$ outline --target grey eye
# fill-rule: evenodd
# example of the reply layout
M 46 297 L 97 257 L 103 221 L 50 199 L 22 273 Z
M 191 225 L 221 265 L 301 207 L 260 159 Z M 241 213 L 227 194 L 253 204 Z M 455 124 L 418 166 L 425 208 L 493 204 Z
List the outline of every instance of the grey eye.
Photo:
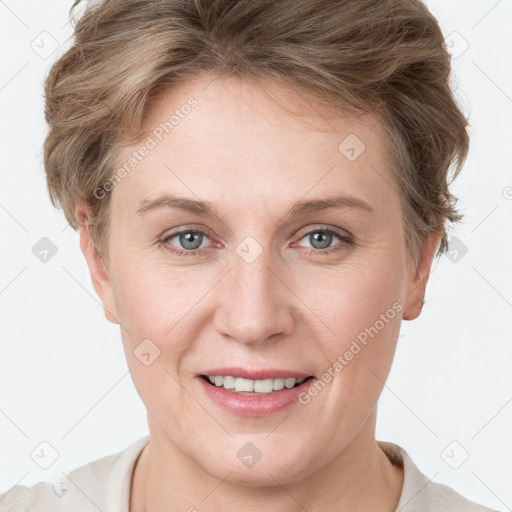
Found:
M 306 235 L 303 239 L 307 239 L 311 245 L 315 249 L 323 249 L 331 247 L 333 241 L 333 237 L 338 238 L 334 233 L 330 233 L 325 231 L 321 231 L 317 230 Z
M 199 232 L 195 231 L 184 231 L 173 236 L 173 239 L 178 237 L 179 245 L 185 249 L 190 250 L 194 250 L 200 248 L 201 245 L 205 236 L 205 235 Z

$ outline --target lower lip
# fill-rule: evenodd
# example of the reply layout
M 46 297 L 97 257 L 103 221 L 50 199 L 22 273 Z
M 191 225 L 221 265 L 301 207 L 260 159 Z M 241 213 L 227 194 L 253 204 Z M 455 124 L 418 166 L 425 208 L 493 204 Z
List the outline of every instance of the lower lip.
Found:
M 308 379 L 299 385 L 290 389 L 285 389 L 273 392 L 267 395 L 250 395 L 242 394 L 227 390 L 222 387 L 217 387 L 208 383 L 201 377 L 197 377 L 199 380 L 208 398 L 223 409 L 240 416 L 266 416 L 277 413 L 297 401 L 298 395 L 305 391 L 316 380 L 313 378 Z

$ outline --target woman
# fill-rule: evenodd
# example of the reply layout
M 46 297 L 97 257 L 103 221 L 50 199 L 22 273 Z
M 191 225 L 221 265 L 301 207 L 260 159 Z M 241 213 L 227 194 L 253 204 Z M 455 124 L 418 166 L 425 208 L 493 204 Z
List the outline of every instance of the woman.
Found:
M 456 160 L 455 176 L 460 171 L 468 150 L 467 123 L 449 88 L 450 62 L 437 21 L 420 1 L 232 0 L 105 0 L 88 7 L 76 25 L 74 45 L 53 66 L 45 84 L 47 121 L 50 128 L 43 150 L 51 200 L 62 207 L 70 224 L 80 232 L 80 244 L 108 321 L 119 324 L 127 361 L 137 390 L 147 409 L 149 435 L 121 452 L 76 469 L 58 485 L 39 483 L 29 489 L 18 485 L 2 496 L 1 510 L 96 510 L 125 512 L 270 510 L 283 511 L 489 511 L 424 476 L 401 446 L 375 440 L 377 402 L 392 363 L 402 320 L 413 320 L 420 315 L 433 257 L 447 251 L 446 223 L 461 220 L 448 186 L 448 167 Z

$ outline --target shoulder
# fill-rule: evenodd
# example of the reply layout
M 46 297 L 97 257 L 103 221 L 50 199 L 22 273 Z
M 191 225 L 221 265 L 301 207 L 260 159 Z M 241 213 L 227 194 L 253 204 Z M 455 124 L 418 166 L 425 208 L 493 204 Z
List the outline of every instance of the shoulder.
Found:
M 377 441 L 380 447 L 388 457 L 392 463 L 402 465 L 404 469 L 404 479 L 402 491 L 396 511 L 404 512 L 497 512 L 484 506 L 469 500 L 450 487 L 440 483 L 434 482 L 422 473 L 414 463 L 404 448 L 392 443 Z
M 447 511 L 452 511 L 457 512 L 461 511 L 468 512 L 497 512 L 484 506 L 471 501 L 461 495 L 451 488 L 443 484 L 432 482 L 430 482 L 428 491 L 429 499 L 432 504 L 432 510 Z
M 39 482 L 30 487 L 17 485 L 0 495 L 0 512 L 61 512 L 72 510 L 76 512 L 98 512 L 98 510 L 111 510 L 121 509 L 120 504 L 126 502 L 127 508 L 129 497 L 129 488 L 134 465 L 138 456 L 149 440 L 147 436 L 138 440 L 123 451 L 99 459 L 74 469 L 57 482 Z
M 62 510 L 58 495 L 58 486 L 48 482 L 39 482 L 31 487 L 27 487 L 22 485 L 17 485 L 0 495 L 0 512 L 21 512 L 51 510 L 56 512 Z

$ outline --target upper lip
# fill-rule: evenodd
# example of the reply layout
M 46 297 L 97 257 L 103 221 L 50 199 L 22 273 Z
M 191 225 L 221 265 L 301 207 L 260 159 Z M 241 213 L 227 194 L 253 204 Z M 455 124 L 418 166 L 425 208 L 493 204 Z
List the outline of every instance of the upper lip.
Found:
M 250 369 L 238 367 L 224 367 L 222 368 L 218 368 L 208 369 L 198 374 L 198 376 L 202 375 L 211 376 L 226 376 L 239 377 L 254 380 L 263 380 L 271 378 L 291 378 L 300 379 L 309 377 L 313 375 L 292 370 L 267 368 L 263 369 Z

